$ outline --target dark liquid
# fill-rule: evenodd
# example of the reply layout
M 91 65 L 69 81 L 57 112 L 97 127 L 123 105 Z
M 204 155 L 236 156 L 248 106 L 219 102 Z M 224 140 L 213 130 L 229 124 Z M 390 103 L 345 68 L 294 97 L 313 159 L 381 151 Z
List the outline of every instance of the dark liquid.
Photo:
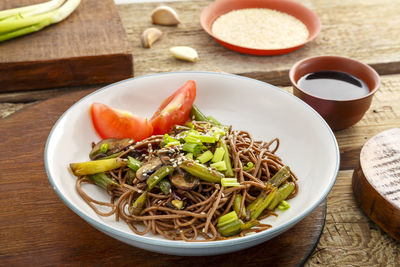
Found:
M 369 94 L 369 89 L 367 85 L 361 80 L 349 74 L 343 72 L 333 71 L 321 71 L 308 74 L 302 77 L 298 81 L 298 86 L 304 91 L 314 96 L 326 99 L 333 100 L 347 100 L 356 99 L 364 96 Z

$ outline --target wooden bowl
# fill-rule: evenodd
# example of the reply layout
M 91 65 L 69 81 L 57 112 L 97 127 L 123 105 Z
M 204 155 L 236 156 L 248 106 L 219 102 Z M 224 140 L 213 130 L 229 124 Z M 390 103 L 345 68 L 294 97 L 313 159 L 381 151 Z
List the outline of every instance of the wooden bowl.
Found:
M 321 30 L 321 23 L 317 15 L 313 11 L 298 3 L 287 0 L 217 0 L 203 9 L 200 19 L 201 24 L 204 30 L 218 42 L 225 47 L 231 50 L 246 54 L 257 55 L 276 55 L 289 53 L 298 49 L 315 38 Z M 306 41 L 295 46 L 279 49 L 257 49 L 239 46 L 224 41 L 215 36 L 212 32 L 212 26 L 215 20 L 222 15 L 234 10 L 243 9 L 246 8 L 266 8 L 276 10 L 293 16 L 303 22 L 309 31 L 309 35 Z
M 400 242 L 400 147 L 400 128 L 394 128 L 380 133 L 366 142 L 361 151 L 359 164 L 353 174 L 352 185 L 354 196 L 360 207 L 368 217 L 378 225 L 391 236 Z
M 293 65 L 289 73 L 290 80 L 293 87 L 293 94 L 303 100 L 316 110 L 326 121 L 332 130 L 341 130 L 351 126 L 358 122 L 364 116 L 365 112 L 369 109 L 373 96 L 378 89 L 380 84 L 380 80 L 379 76 L 375 70 L 366 64 L 348 58 L 336 56 L 318 56 L 304 59 Z M 301 89 L 298 85 L 299 79 L 305 75 L 316 71 L 338 71 L 350 74 L 365 82 L 369 89 L 369 94 L 359 98 L 348 100 L 334 100 L 322 98 L 311 94 Z

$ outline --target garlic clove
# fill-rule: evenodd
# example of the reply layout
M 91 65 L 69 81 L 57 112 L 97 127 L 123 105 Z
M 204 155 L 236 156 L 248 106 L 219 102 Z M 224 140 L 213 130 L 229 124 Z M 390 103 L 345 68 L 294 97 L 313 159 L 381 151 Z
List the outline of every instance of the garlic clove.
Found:
M 161 37 L 163 33 L 159 29 L 155 28 L 147 28 L 142 34 L 141 39 L 143 47 L 148 48 L 150 48 L 154 42 L 155 42 Z
M 177 12 L 175 10 L 168 6 L 159 6 L 153 10 L 151 16 L 153 24 L 165 25 L 170 26 L 179 24 L 180 22 Z
M 197 62 L 199 58 L 196 50 L 190 47 L 186 46 L 174 46 L 176 47 L 172 47 L 169 49 L 172 55 L 176 58 L 182 60 L 193 62 Z

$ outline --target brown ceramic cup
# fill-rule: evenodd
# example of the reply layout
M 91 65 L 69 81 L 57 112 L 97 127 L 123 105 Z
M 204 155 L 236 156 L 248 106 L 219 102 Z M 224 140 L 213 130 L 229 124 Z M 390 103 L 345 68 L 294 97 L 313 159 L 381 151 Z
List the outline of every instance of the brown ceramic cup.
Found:
M 379 76 L 375 70 L 366 64 L 348 58 L 336 56 L 319 56 L 304 59 L 294 64 L 289 73 L 290 80 L 293 87 L 293 94 L 303 100 L 317 111 L 326 121 L 332 130 L 341 130 L 349 127 L 358 122 L 369 108 L 371 104 L 373 96 L 378 89 L 380 84 L 380 80 Z M 347 73 L 352 75 L 363 81 L 369 87 L 369 94 L 359 98 L 348 100 L 337 100 L 325 99 L 308 93 L 302 90 L 298 85 L 299 79 L 305 75 L 316 71 L 338 71 Z

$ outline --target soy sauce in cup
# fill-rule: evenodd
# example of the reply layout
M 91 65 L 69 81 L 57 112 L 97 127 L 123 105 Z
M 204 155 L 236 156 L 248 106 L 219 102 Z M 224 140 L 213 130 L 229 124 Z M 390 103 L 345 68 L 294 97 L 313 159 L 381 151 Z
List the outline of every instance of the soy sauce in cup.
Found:
M 367 95 L 370 91 L 367 85 L 363 81 L 352 75 L 344 72 L 336 71 L 319 71 L 311 73 L 302 76 L 297 82 L 299 87 L 308 93 L 312 95 L 326 99 L 337 100 L 347 100 L 356 99 Z

